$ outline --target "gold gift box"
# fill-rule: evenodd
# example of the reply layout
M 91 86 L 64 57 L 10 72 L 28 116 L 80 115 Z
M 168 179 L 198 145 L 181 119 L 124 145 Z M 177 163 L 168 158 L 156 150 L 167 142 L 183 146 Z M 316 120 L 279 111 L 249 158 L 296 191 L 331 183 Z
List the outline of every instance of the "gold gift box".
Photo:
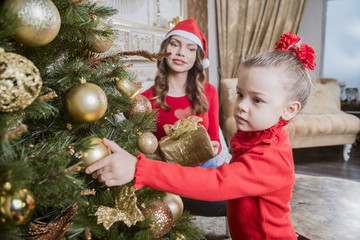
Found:
M 215 155 L 211 143 L 211 141 L 207 131 L 203 125 L 197 123 L 201 118 L 192 116 L 183 120 L 172 125 L 171 124 L 172 128 L 168 125 L 164 127 L 168 135 L 162 138 L 159 143 L 160 153 L 162 160 L 170 163 L 174 163 L 179 164 L 183 166 L 192 166 L 206 161 L 216 156 Z M 169 129 L 172 129 L 170 132 Z

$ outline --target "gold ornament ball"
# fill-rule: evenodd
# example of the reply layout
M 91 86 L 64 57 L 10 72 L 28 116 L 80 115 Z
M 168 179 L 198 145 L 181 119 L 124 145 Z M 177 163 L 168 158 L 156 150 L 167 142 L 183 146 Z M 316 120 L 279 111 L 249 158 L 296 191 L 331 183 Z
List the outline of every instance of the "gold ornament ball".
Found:
M 93 139 L 92 137 L 90 144 L 93 145 L 92 147 L 86 150 L 82 151 L 80 151 L 81 156 L 80 160 L 83 161 L 83 165 L 86 167 L 87 167 L 99 160 L 111 154 L 111 152 L 109 148 L 103 143 L 102 139 L 94 137 Z
M 149 132 L 145 132 L 147 133 L 142 133 L 139 137 L 137 141 L 137 145 L 140 151 L 145 154 L 153 154 L 156 150 L 158 146 L 158 141 L 156 137 L 153 133 Z
M 99 35 L 95 35 L 92 39 L 91 37 L 89 44 L 88 49 L 93 52 L 98 53 L 102 53 L 108 51 L 112 46 L 115 39 L 114 35 L 109 36 L 107 37 Z M 109 27 L 108 25 L 102 22 L 100 22 L 97 27 L 97 30 L 104 30 Z
M 71 88 L 66 98 L 66 106 L 67 110 L 74 120 L 84 123 L 89 123 L 94 122 L 98 120 L 103 116 L 107 109 L 107 99 L 106 95 L 102 89 L 96 85 L 91 83 L 83 83 Z
M 25 188 L 16 191 L 8 193 L 4 195 L 0 196 L 0 218 L 3 223 L 12 224 L 18 225 L 24 223 L 28 219 L 29 219 L 32 214 L 35 207 L 35 201 L 33 196 L 31 192 Z
M 164 235 L 168 232 L 170 231 L 173 221 L 172 214 L 170 209 L 167 204 L 161 201 L 157 201 L 150 203 L 145 209 L 141 210 L 145 217 L 151 219 L 151 222 L 149 226 L 149 233 L 152 238 L 159 238 Z
M 42 80 L 38 69 L 31 61 L 24 57 L 20 55 L 13 53 L 6 53 L 4 49 L 0 48 L 0 111 L 5 112 L 9 112 L 21 110 L 25 108 L 30 105 L 39 94 L 42 86 Z
M 61 20 L 59 12 L 57 8 L 54 3 L 50 0 L 6 0 L 5 5 L 15 14 L 17 14 L 17 18 L 16 21 L 18 25 L 15 31 L 14 39 L 18 42 L 26 46 L 33 47 L 37 47 L 45 45 L 51 42 L 57 36 L 60 29 L 61 24 Z
M 153 109 L 152 108 L 150 101 L 145 97 L 146 96 L 140 95 L 136 97 L 130 106 L 127 112 L 124 114 L 126 118 L 132 117 L 133 116 L 137 114 L 149 112 Z
M 3 191 L 5 191 L 1 194 L 4 194 L 9 191 L 11 190 L 12 186 L 10 182 L 5 182 L 3 185 Z
M 181 217 L 184 207 L 183 202 L 180 196 L 174 194 L 168 193 L 167 192 L 164 198 L 163 197 L 163 202 L 165 202 L 169 207 L 173 215 L 173 220 L 174 222 Z

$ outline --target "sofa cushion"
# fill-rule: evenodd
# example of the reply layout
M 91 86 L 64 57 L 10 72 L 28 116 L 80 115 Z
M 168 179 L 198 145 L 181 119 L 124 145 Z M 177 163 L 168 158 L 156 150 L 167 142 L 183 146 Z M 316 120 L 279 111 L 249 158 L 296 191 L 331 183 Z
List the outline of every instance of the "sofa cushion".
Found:
M 323 80 L 319 85 L 319 83 L 313 84 L 312 92 L 309 98 L 308 102 L 304 108 L 300 113 L 303 114 L 323 114 L 336 113 L 340 112 L 340 87 L 335 79 L 329 79 L 326 81 Z
M 312 114 L 314 115 L 306 114 L 300 114 L 293 118 L 286 127 L 288 129 L 291 136 L 309 136 L 309 137 L 317 135 L 328 135 L 343 134 L 347 134 L 351 133 L 356 135 L 360 127 L 360 121 L 356 116 L 340 111 L 335 114 Z M 331 141 L 331 139 L 328 140 Z

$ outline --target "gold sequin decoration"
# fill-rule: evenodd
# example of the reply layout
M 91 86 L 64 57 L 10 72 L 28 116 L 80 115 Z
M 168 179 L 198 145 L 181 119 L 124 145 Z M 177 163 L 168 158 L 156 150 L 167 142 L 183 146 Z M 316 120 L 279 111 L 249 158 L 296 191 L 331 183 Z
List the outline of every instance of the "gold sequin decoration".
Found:
M 5 112 L 9 112 L 21 110 L 25 108 L 30 105 L 39 94 L 40 90 L 42 86 L 42 80 L 38 69 L 31 61 L 24 57 L 20 55 L 13 53 L 6 53 L 1 47 L 0 49 L 0 111 Z

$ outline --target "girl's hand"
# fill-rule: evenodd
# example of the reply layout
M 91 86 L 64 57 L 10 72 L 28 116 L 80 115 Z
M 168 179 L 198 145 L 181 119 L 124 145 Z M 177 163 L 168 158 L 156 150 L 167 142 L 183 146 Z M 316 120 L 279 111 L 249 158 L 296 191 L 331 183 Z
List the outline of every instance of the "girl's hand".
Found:
M 219 147 L 220 146 L 219 142 L 215 141 L 211 141 L 211 144 L 213 148 L 215 155 L 219 154 L 218 153 Z
M 104 138 L 103 143 L 110 148 L 113 153 L 97 161 L 87 168 L 85 171 L 88 174 L 92 174 L 93 178 L 97 178 L 100 182 L 104 182 L 106 186 L 119 186 L 128 183 L 133 180 L 135 173 L 136 166 L 138 159 L 124 150 L 114 142 L 110 140 Z

